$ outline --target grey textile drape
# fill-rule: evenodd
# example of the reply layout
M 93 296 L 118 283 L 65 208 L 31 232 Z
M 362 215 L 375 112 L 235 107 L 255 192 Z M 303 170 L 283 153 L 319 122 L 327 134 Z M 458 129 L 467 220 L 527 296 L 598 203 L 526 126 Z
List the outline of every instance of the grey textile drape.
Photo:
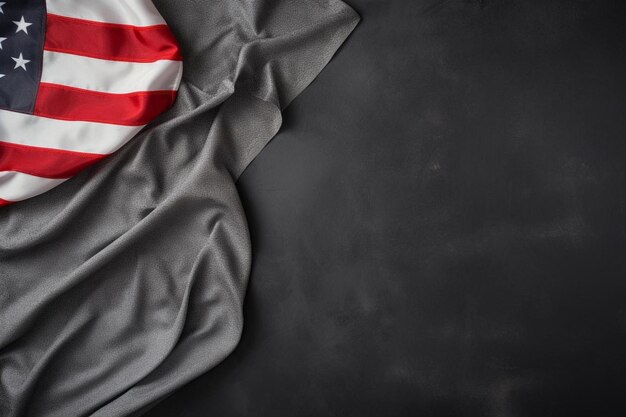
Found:
M 176 105 L 114 155 L 42 196 L 0 209 L 0 416 L 113 416 L 138 414 L 173 390 L 216 365 L 237 345 L 243 326 L 241 310 L 251 262 L 251 249 L 245 218 L 235 186 L 236 179 L 281 126 L 280 111 L 315 78 L 359 21 L 355 12 L 340 0 L 155 0 L 156 5 L 180 42 L 184 58 L 184 75 Z

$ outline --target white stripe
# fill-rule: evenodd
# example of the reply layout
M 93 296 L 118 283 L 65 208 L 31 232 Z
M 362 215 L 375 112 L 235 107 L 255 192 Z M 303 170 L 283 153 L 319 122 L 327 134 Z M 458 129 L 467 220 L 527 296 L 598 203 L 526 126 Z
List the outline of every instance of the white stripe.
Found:
M 48 179 L 12 171 L 2 171 L 0 174 L 0 199 L 11 201 L 19 201 L 27 199 L 45 192 L 63 183 L 67 179 Z
M 68 54 L 44 51 L 41 82 L 58 84 L 95 91 L 111 93 L 128 93 L 142 91 L 177 90 L 182 72 L 182 62 L 178 61 L 163 60 L 147 63 L 137 63 L 103 60 Z
M 3 110 L 0 110 L 0 140 L 11 143 L 90 153 L 107 154 L 116 150 L 136 134 L 143 127 L 139 126 L 125 126 L 77 121 L 69 121 L 52 119 Z
M 152 25 L 165 24 L 164 20 L 150 0 L 110 0 L 106 1 L 100 0 L 47 0 L 46 3 L 48 13 L 75 18 L 101 22 L 122 24 L 138 26 L 148 26 Z

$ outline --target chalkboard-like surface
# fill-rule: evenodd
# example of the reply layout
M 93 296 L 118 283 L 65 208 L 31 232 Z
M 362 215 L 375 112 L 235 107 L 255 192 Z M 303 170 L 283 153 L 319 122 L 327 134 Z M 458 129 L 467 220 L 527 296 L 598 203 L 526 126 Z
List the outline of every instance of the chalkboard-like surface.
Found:
M 148 416 L 291 416 L 625 416 L 626 326 L 626 29 L 619 1 L 589 0 L 349 0 L 364 20 L 319 79 L 286 110 L 284 129 L 246 171 L 239 184 L 251 227 L 255 259 L 245 310 L 245 329 L 240 346 L 224 363 L 154 408 Z

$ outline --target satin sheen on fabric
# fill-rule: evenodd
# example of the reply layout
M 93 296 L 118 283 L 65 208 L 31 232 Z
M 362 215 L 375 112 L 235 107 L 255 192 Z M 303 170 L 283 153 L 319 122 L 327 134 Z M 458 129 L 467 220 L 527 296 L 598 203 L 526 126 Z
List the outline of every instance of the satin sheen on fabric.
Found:
M 0 22 L 0 33 L 3 37 L 2 55 L 19 56 L 13 69 L 0 62 L 0 107 L 7 112 L 22 113 L 30 126 L 14 124 L 3 131 L 0 137 L 0 156 L 4 169 L 0 173 L 0 206 L 18 202 L 48 190 L 52 179 L 66 179 L 107 156 L 88 158 L 83 155 L 72 155 L 74 149 L 61 147 L 62 153 L 53 148 L 48 152 L 57 159 L 46 158 L 47 140 L 34 141 L 35 147 L 19 143 L 31 129 L 49 134 L 50 120 L 56 120 L 64 139 L 63 144 L 101 142 L 102 138 L 97 135 L 87 136 L 80 123 L 103 125 L 133 126 L 139 129 L 108 131 L 119 134 L 104 137 L 110 149 L 117 149 L 131 139 L 132 135 L 170 107 L 174 102 L 182 74 L 182 59 L 177 42 L 167 25 L 150 0 L 138 0 L 112 3 L 101 0 L 92 0 L 92 13 L 85 13 L 87 4 L 59 7 L 56 0 L 28 0 L 28 2 L 4 2 Z M 27 27 L 12 31 L 18 15 Z M 86 132 L 97 134 L 99 127 Z M 4 125 L 9 125 L 3 112 Z M 87 14 L 92 20 L 83 19 Z M 67 176 L 59 177 L 63 171 Z
M 239 175 L 281 127 L 281 110 L 315 78 L 358 23 L 358 15 L 340 0 L 247 0 L 242 1 L 160 0 L 154 1 L 181 46 L 185 70 L 176 104 L 119 151 L 69 180 L 47 179 L 40 187 L 59 186 L 40 196 L 0 209 L 0 416 L 117 416 L 140 415 L 162 397 L 218 364 L 237 344 L 243 327 L 242 304 L 251 264 L 251 250 L 246 221 L 235 184 Z M 80 121 L 76 126 L 102 136 L 102 143 L 66 143 L 59 133 L 32 128 L 31 132 L 52 145 L 87 153 L 111 150 L 106 142 L 107 128 L 132 133 L 135 126 L 111 126 L 96 130 Z M 21 117 L 0 112 L 0 133 L 10 133 L 6 125 L 30 127 Z M 89 18 L 89 1 L 71 1 L 75 11 Z M 12 138 L 10 143 L 37 146 L 30 138 Z M 20 174 L 19 181 L 32 181 L 28 174 Z M 52 127 L 60 121 L 40 118 Z M 132 15 L 133 0 L 124 3 Z

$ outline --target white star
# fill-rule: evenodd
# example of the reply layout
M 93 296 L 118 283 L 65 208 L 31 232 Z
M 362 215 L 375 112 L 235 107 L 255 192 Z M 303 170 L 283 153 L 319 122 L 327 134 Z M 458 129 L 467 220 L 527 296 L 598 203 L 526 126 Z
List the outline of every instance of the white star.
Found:
M 3 12 L 2 6 L 6 4 L 6 2 L 0 2 L 0 13 L 4 14 L 4 10 Z
M 14 69 L 16 69 L 20 67 L 26 71 L 26 64 L 32 61 L 23 59 L 22 53 L 21 52 L 18 58 L 12 58 L 16 63 Z
M 0 50 L 3 49 L 2 46 L 2 42 L 7 39 L 4 37 L 0 37 Z
M 32 23 L 25 22 L 24 17 L 25 16 L 22 16 L 20 21 L 13 21 L 13 23 L 17 25 L 16 33 L 22 31 L 28 35 L 27 28 L 28 27 L 32 25 Z
M 6 75 L 4 74 L 0 74 L 0 79 L 4 77 Z

